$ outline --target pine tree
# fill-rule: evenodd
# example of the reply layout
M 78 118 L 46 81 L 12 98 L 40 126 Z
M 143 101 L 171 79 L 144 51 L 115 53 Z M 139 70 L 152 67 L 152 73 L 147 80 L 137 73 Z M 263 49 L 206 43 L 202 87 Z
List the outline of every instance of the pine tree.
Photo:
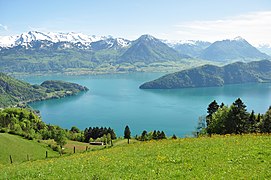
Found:
M 233 104 L 232 103 L 231 109 L 229 113 L 229 118 L 227 122 L 225 122 L 226 133 L 232 134 L 230 133 L 240 134 L 245 132 L 245 126 L 248 118 L 248 114 L 246 110 L 246 106 L 239 97 Z
M 147 139 L 147 132 L 148 131 L 144 130 L 141 135 L 141 141 L 146 141 Z M 158 130 L 157 134 L 158 136 L 158 132 L 159 132 Z
M 152 139 L 157 140 L 157 134 L 156 130 L 154 130 L 152 135 Z
M 131 137 L 131 132 L 128 126 L 128 124 L 125 128 L 124 133 L 124 138 L 127 139 L 128 139 L 128 143 L 129 145 L 129 141 Z
M 207 132 L 208 134 L 212 134 L 211 133 L 208 128 L 208 127 L 212 122 L 212 114 L 216 112 L 219 108 L 219 106 L 215 100 L 214 101 L 210 103 L 207 109 L 208 116 L 207 114 L 206 118 Z
M 246 132 L 251 133 L 255 133 L 256 131 L 256 118 L 254 114 L 254 110 L 253 109 L 250 115 L 246 124 Z
M 163 130 L 160 135 L 159 139 L 166 139 L 166 136 Z
M 261 132 L 264 133 L 271 133 L 271 107 L 269 107 L 269 109 L 264 115 L 263 120 L 262 118 L 261 128 Z

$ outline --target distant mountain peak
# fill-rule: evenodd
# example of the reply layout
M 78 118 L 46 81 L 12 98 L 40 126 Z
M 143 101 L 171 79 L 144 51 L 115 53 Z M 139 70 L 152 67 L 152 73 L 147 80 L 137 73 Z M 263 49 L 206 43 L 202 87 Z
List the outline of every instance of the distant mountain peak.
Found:
M 235 37 L 233 40 L 238 41 L 247 41 L 245 39 L 240 36 Z
M 225 61 L 232 60 L 230 61 L 237 60 L 248 61 L 252 60 L 270 58 L 268 55 L 263 53 L 258 50 L 253 46 L 246 41 L 246 40 L 239 36 L 231 40 L 232 39 L 221 40 L 223 41 L 217 41 L 212 44 L 207 48 L 204 50 L 200 56 L 200 58 L 213 61 Z
M 145 35 L 141 35 L 138 39 L 140 40 L 144 40 L 148 41 L 157 40 L 156 38 L 151 35 L 147 34 L 143 34 Z

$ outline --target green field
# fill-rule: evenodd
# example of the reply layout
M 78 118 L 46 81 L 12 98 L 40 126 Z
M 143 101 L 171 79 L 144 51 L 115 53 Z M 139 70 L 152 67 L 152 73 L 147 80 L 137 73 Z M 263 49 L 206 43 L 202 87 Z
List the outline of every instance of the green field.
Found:
M 14 163 L 16 164 L 22 162 L 27 161 L 27 156 L 28 154 L 30 160 L 45 159 L 46 151 L 48 151 L 48 157 L 58 157 L 59 155 L 58 153 L 54 151 L 46 145 L 42 143 L 38 143 L 37 141 L 31 140 L 32 141 L 23 138 L 19 136 L 7 134 L 8 133 L 0 133 L 0 164 L 9 164 L 10 162 L 10 155 L 12 156 L 13 162 Z
M 40 160 L 13 165 L 7 165 L 0 168 L 0 179 L 20 179 L 24 178 L 37 179 L 271 179 L 271 135 L 255 135 L 229 136 L 214 136 L 211 138 L 204 137 L 200 138 L 189 138 L 174 140 L 168 140 L 141 142 L 137 142 L 130 144 L 123 144 L 102 150 L 76 154 L 59 158 L 53 158 L 45 160 Z

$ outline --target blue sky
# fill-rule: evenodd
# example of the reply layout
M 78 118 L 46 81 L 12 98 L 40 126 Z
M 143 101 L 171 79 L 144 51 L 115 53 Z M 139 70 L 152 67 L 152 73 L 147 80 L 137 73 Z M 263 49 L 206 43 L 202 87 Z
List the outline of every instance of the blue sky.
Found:
M 150 34 L 162 39 L 179 40 L 197 39 L 213 41 L 237 36 L 241 36 L 256 44 L 271 41 L 270 33 L 271 31 L 271 0 L 133 0 L 135 1 L 127 0 L 56 0 L 0 0 L 0 35 L 13 35 L 32 30 L 42 31 L 65 32 L 80 32 L 92 35 L 111 35 L 115 37 L 123 37 L 129 39 L 135 39 L 144 34 Z

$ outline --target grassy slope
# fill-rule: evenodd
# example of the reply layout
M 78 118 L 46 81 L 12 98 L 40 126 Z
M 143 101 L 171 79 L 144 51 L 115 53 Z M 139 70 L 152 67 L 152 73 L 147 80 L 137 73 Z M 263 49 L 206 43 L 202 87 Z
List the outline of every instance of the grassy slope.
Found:
M 33 162 L 27 162 L 17 165 L 10 165 L 0 168 L 0 179 L 4 178 L 17 179 L 27 178 L 52 179 L 61 179 L 65 178 L 76 179 L 145 179 L 220 179 L 223 177 L 227 179 L 271 179 L 271 137 L 266 135 L 246 135 L 244 136 L 220 136 L 209 138 L 199 138 L 195 139 L 191 138 L 175 140 L 171 140 L 155 141 L 122 145 L 100 151 L 96 151 L 47 160 L 41 160 Z
M 40 143 L 35 142 L 37 141 L 32 141 L 24 139 L 22 137 L 5 133 L 0 133 L 0 146 L 1 144 L 0 153 L 0 164 L 9 164 L 10 162 L 9 156 L 11 155 L 14 163 L 22 162 L 27 160 L 27 153 L 29 156 L 30 160 L 45 159 L 45 154 L 47 150 L 48 152 L 48 156 L 51 157 L 59 156 L 58 153 L 47 147 L 45 146 L 47 145 Z

